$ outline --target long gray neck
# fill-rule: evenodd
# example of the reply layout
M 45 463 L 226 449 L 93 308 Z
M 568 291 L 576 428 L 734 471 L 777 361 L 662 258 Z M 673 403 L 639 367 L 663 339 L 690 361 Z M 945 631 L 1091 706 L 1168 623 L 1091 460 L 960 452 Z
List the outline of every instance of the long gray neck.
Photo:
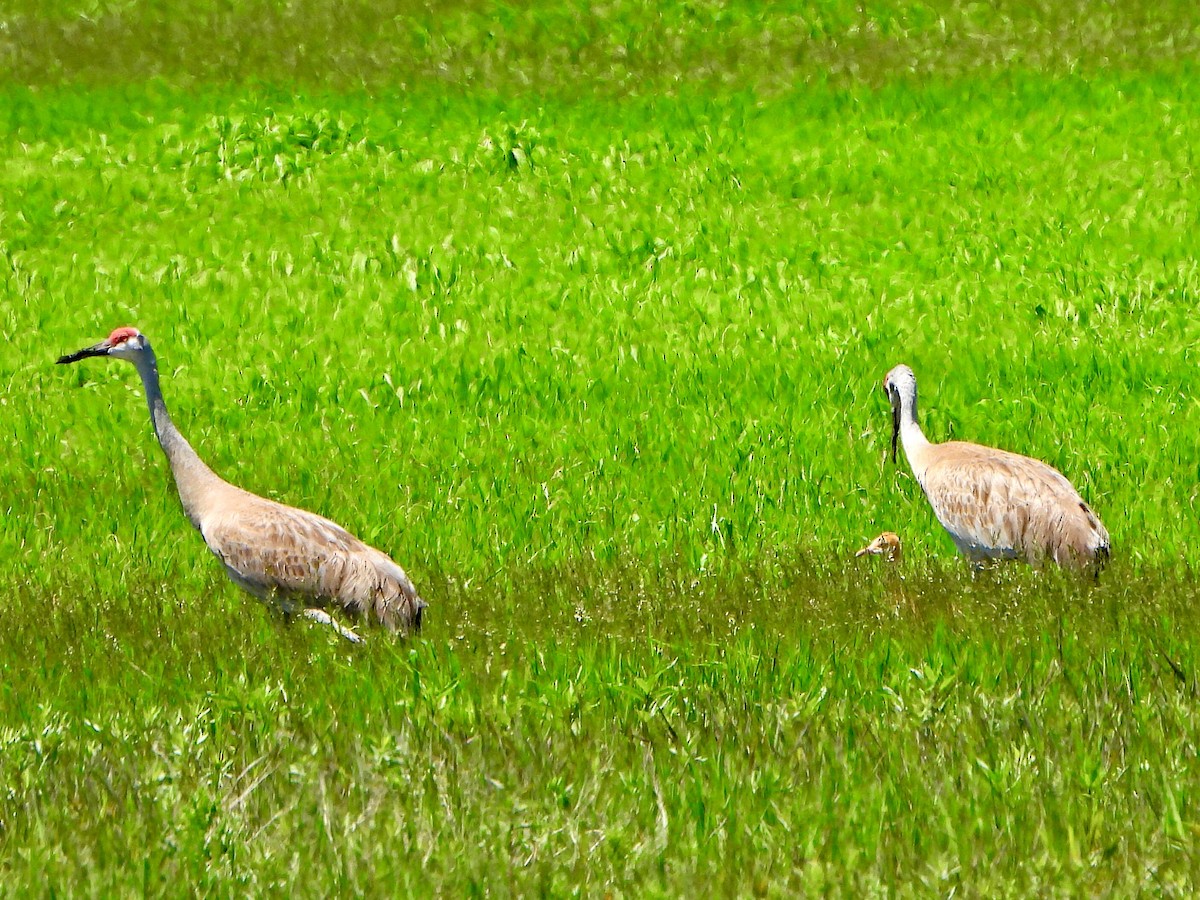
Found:
M 224 482 L 202 461 L 174 424 L 169 414 L 162 396 L 156 358 L 153 349 L 147 344 L 144 351 L 136 357 L 135 364 L 143 383 L 152 423 L 158 440 L 168 460 L 184 510 L 195 527 L 199 528 L 201 512 L 214 487 Z
M 908 389 L 900 389 L 899 434 L 906 456 L 917 480 L 924 486 L 924 475 L 929 462 L 928 453 L 932 445 L 925 436 L 917 421 L 916 413 L 917 397 L 916 386 L 913 382 Z
M 901 435 L 906 447 L 911 443 L 921 444 L 928 443 L 917 421 L 917 393 L 915 383 L 909 392 L 901 392 L 901 410 L 900 415 Z

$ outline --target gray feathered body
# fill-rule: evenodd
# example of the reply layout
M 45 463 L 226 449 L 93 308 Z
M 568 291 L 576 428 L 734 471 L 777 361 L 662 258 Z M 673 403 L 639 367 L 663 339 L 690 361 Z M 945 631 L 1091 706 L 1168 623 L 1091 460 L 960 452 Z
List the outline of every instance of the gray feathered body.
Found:
M 403 632 L 418 627 L 424 604 L 404 570 L 382 552 L 370 546 L 330 520 L 310 512 L 270 501 L 224 483 L 199 514 L 197 525 L 209 549 L 222 561 L 230 578 L 241 587 L 266 601 L 278 603 L 285 613 L 293 614 L 297 607 L 336 607 L 355 619 Z
M 951 442 L 928 446 L 920 457 L 923 467 L 913 469 L 940 523 L 947 530 L 958 549 L 973 562 L 1018 557 L 1037 566 L 1048 560 L 1064 566 L 1082 567 L 1107 558 L 1110 547 L 1108 531 L 1064 476 L 1046 463 L 1018 454 L 966 442 Z
M 1036 566 L 1048 561 L 1070 567 L 1087 568 L 1103 566 L 1110 554 L 1110 539 L 1106 528 L 1066 478 L 1047 463 L 1015 453 L 967 442 L 930 443 L 916 421 L 917 390 L 915 376 L 909 367 L 901 365 L 890 371 L 883 382 L 893 408 L 893 454 L 899 438 L 914 474 L 941 525 L 947 530 L 958 549 L 974 563 L 1003 559 L 1022 559 Z
M 162 398 L 155 355 L 148 341 L 133 329 L 125 329 L 136 335 L 140 346 L 127 355 L 142 376 L 154 430 L 169 463 L 184 511 L 235 583 L 260 598 L 277 603 L 289 615 L 301 609 L 337 608 L 355 619 L 405 633 L 419 629 L 425 604 L 402 568 L 382 552 L 370 546 L 327 518 L 252 494 L 221 479 L 199 457 L 173 424 Z

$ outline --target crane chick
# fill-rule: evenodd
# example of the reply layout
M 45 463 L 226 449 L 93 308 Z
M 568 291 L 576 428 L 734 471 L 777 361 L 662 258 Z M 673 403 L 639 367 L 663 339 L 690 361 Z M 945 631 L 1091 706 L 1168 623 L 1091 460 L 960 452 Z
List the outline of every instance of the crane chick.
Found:
M 893 416 L 892 457 L 896 462 L 897 439 L 902 443 L 911 468 L 938 519 L 958 548 L 975 566 L 991 560 L 1020 558 L 1036 566 L 1048 559 L 1064 567 L 1095 569 L 1097 573 L 1110 556 L 1110 537 L 1102 523 L 1063 475 L 1044 462 L 1006 451 L 967 442 L 930 443 L 916 421 L 917 385 L 913 369 L 901 364 L 887 373 L 882 386 L 890 401 Z
M 867 555 L 880 556 L 889 562 L 898 562 L 901 557 L 901 541 L 896 533 L 889 531 L 884 531 L 870 542 L 855 553 L 855 557 L 859 558 Z
M 85 358 L 105 356 L 132 362 L 142 379 L 154 431 L 167 458 L 185 514 L 202 535 L 210 551 L 221 560 L 230 579 L 256 597 L 277 605 L 289 619 L 299 609 L 306 618 L 329 625 L 349 641 L 360 642 L 362 637 L 333 620 L 325 608 L 334 607 L 358 621 L 405 633 L 419 631 L 425 604 L 402 568 L 381 551 L 369 546 L 329 519 L 252 494 L 221 479 L 204 463 L 174 425 L 162 397 L 155 354 L 148 339 L 135 328 L 121 326 L 99 343 L 59 358 L 57 364 L 73 363 Z

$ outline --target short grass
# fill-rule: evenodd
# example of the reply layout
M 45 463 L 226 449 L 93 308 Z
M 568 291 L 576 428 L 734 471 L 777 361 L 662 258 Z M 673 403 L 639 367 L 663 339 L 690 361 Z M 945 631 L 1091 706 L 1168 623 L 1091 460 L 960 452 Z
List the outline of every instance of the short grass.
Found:
M 0 417 L 9 434 L 0 551 L 9 586 L 0 641 L 0 882 L 15 893 L 370 893 L 1071 895 L 1193 892 L 1196 880 L 1196 577 L 1199 406 L 1192 392 L 1199 287 L 1193 147 L 1200 145 L 1194 13 L 1171 4 L 1080 7 L 831 4 L 771 12 L 711 4 L 503 7 L 297 6 L 15 3 L 0 27 L 0 277 L 5 345 Z M 348 648 L 316 628 L 285 628 L 228 583 L 180 514 L 131 368 L 97 359 L 58 369 L 54 357 L 134 323 L 154 340 L 176 421 L 215 469 L 245 487 L 331 515 L 405 564 L 432 605 L 423 637 Z M 905 470 L 885 459 L 890 423 L 879 379 L 902 360 L 918 371 L 926 430 L 1033 453 L 1064 470 L 1109 525 L 1116 559 L 1098 584 L 1014 568 L 971 579 Z M 908 558 L 895 570 L 850 561 L 854 548 L 884 527 L 902 532 Z

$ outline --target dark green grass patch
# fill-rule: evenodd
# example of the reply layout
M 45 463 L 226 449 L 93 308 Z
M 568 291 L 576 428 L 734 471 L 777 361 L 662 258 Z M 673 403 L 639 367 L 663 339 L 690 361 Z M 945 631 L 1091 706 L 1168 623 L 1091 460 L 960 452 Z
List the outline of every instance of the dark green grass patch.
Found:
M 883 84 L 902 78 L 955 77 L 1016 67 L 1054 74 L 1090 74 L 1107 70 L 1173 70 L 1179 61 L 1194 58 L 1198 44 L 1195 9 L 1188 2 L 1045 2 L 1025 0 L 966 4 L 948 0 L 854 3 L 837 0 L 816 3 L 688 2 L 514 3 L 457 0 L 433 4 L 401 0 L 357 0 L 334 4 L 313 0 L 281 4 L 251 0 L 143 0 L 133 3 L 104 0 L 12 0 L 0 21 L 0 79 L 33 85 L 137 83 L 156 78 L 176 84 L 233 83 L 282 83 L 338 89 L 465 90 L 499 94 L 656 95 L 691 89 L 781 91 L 802 84 Z
M 201 890 L 518 892 L 747 892 L 1034 893 L 1183 888 L 1194 874 L 1196 671 L 1193 581 L 1144 582 L 1120 565 L 1100 587 L 1015 569 L 978 578 L 915 566 L 828 570 L 802 558 L 782 558 L 701 578 L 671 567 L 648 573 L 642 564 L 528 569 L 511 589 L 440 583 L 438 628 L 419 641 L 350 648 L 315 628 L 279 630 L 228 588 L 204 604 L 181 604 L 154 588 L 95 612 L 86 623 L 50 610 L 37 627 L 5 630 L 2 658 L 37 658 L 37 669 L 0 690 L 5 794 L 0 800 L 7 884 L 62 890 L 171 892 L 181 882 Z

